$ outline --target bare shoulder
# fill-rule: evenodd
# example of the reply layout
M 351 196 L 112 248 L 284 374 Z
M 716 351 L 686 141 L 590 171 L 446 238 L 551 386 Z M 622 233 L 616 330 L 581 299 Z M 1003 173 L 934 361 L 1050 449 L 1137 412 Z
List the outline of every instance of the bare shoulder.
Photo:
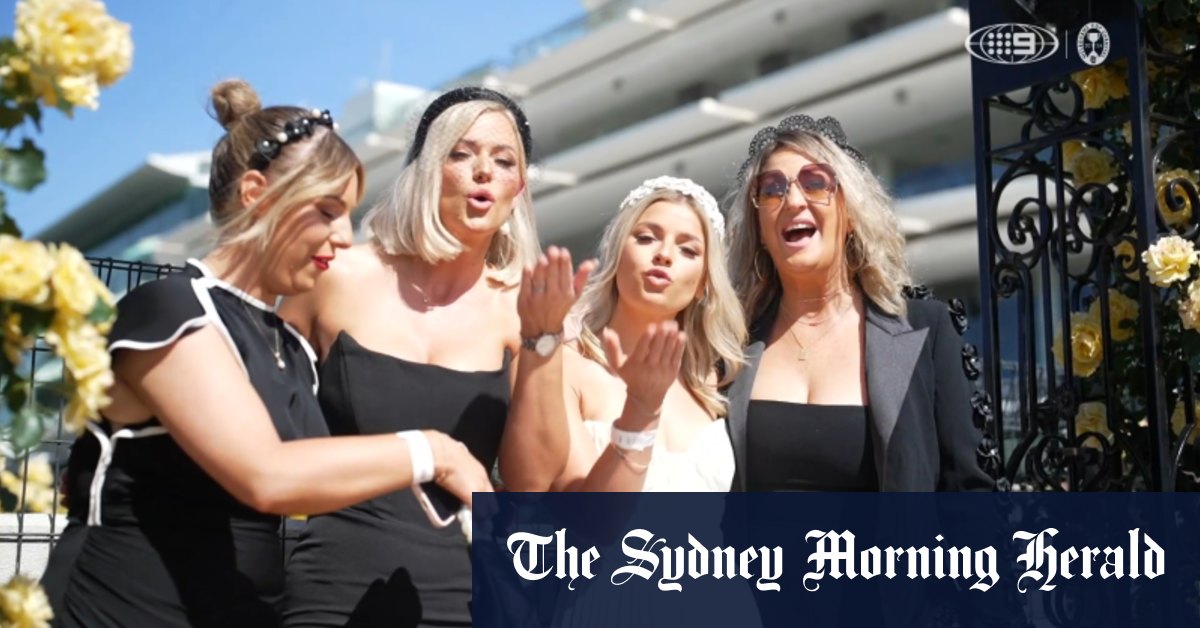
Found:
M 331 264 L 329 270 L 321 276 L 321 281 L 335 285 L 343 285 L 366 272 L 380 269 L 385 265 L 375 247 L 368 243 L 357 244 L 338 253 L 336 260 Z
M 494 308 L 492 316 L 501 321 L 504 329 L 508 330 L 505 335 L 505 343 L 514 351 L 519 351 L 520 343 L 521 321 L 518 306 L 519 285 L 508 285 L 491 277 L 484 277 L 483 285 L 488 292 L 487 302 Z
M 373 267 L 378 269 L 381 263 L 370 245 L 358 245 L 338 252 L 335 259 L 318 279 L 314 288 L 308 292 L 287 297 L 280 309 L 279 314 L 316 346 L 323 346 L 319 339 L 323 337 L 322 330 L 327 331 L 338 327 L 338 313 L 346 311 L 347 303 L 363 292 L 361 288 L 364 279 L 370 275 Z
M 564 343 L 563 360 L 564 375 L 572 385 L 587 388 L 591 388 L 602 385 L 614 377 L 604 365 L 584 355 L 581 350 L 579 340 L 575 339 Z

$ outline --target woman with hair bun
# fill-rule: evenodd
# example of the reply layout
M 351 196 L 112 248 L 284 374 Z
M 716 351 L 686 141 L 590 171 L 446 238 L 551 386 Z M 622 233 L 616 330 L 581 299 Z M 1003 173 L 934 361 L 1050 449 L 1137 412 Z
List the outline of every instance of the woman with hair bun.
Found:
M 212 91 L 212 110 L 227 132 L 213 149 L 209 189 L 212 215 L 219 232 L 216 247 L 204 260 L 189 260 L 184 273 L 139 286 L 118 302 L 118 318 L 109 338 L 116 380 L 111 403 L 74 446 L 68 470 L 70 523 L 51 556 L 44 579 L 58 626 L 276 627 L 284 588 L 284 560 L 280 540 L 281 514 L 324 512 L 431 480 L 469 504 L 472 492 L 492 490 L 483 467 L 456 440 L 434 431 L 336 438 L 313 438 L 329 435 L 318 402 L 314 353 L 305 339 L 275 313 L 277 299 L 309 291 L 351 241 L 350 211 L 361 201 L 364 169 L 352 150 L 336 133 L 329 112 L 290 107 L 263 107 L 250 85 L 236 80 L 219 83 Z

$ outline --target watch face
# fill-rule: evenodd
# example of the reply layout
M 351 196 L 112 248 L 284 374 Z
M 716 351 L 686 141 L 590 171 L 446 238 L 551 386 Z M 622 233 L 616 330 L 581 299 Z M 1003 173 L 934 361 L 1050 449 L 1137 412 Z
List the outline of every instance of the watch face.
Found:
M 535 345 L 535 351 L 540 355 L 544 357 L 553 352 L 557 344 L 557 339 L 555 336 L 547 334 L 538 338 Z

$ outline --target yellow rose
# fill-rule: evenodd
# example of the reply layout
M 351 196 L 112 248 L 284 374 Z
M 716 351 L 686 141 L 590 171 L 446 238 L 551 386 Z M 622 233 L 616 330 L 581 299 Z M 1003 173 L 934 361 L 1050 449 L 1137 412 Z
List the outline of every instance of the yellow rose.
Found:
M 90 265 L 79 251 L 68 245 L 59 245 L 54 252 L 58 263 L 51 277 L 54 294 L 53 299 L 57 312 L 56 316 L 68 315 L 85 319 L 95 308 L 98 299 L 110 305 L 113 303 L 112 295 L 101 281 L 97 278 Z
M 79 434 L 84 428 L 85 423 L 100 416 L 100 412 L 111 402 L 109 392 L 115 382 L 112 371 L 98 371 L 83 378 L 68 378 L 73 388 L 73 393 L 64 411 L 64 419 L 69 428 Z
M 108 393 L 114 382 L 106 340 L 98 328 L 77 317 L 58 315 L 45 335 L 45 339 L 63 359 L 66 366 L 65 383 L 72 392 L 64 413 L 67 424 L 78 432 L 87 420 L 97 418 L 100 412 L 110 401 Z
M 1107 439 L 1111 437 L 1111 432 L 1108 426 L 1106 406 L 1103 402 L 1085 402 L 1080 404 L 1075 419 L 1075 427 L 1077 435 L 1087 432 L 1097 432 Z M 1092 440 L 1088 439 L 1086 443 Z
M 16 313 L 11 313 L 2 322 L 4 326 L 0 330 L 0 337 L 2 337 L 3 351 L 4 358 L 11 364 L 20 364 L 22 354 L 32 348 L 35 342 L 34 338 L 28 337 L 23 334 L 21 328 L 21 316 Z
M 1187 287 L 1186 296 L 1179 304 L 1178 309 L 1182 324 L 1184 328 L 1200 331 L 1200 282 L 1194 281 Z
M 73 106 L 85 107 L 92 110 L 98 109 L 99 88 L 93 74 L 83 76 L 63 76 L 58 79 L 58 86 L 65 100 Z M 47 102 L 51 106 L 56 106 L 57 102 Z M 52 97 L 57 99 L 57 93 Z
M 28 468 L 24 470 L 24 478 L 6 470 L 0 472 L 0 485 L 11 494 L 20 500 L 24 493 L 24 501 L 17 504 L 18 511 L 45 513 L 51 512 L 54 505 L 54 490 L 55 482 L 53 470 L 47 460 L 42 457 L 28 459 Z M 19 470 L 25 465 L 18 465 Z
M 99 85 L 110 85 L 129 71 L 132 57 L 132 43 L 129 26 L 112 18 L 106 11 L 103 3 L 95 0 L 23 0 L 17 4 L 14 40 L 20 54 L 9 61 L 10 71 L 27 75 L 34 94 L 50 106 L 57 106 L 59 92 L 72 105 L 95 108 Z
M 44 306 L 50 294 L 49 278 L 54 268 L 54 260 L 43 244 L 35 241 L 24 241 L 8 235 L 0 235 L 0 300 L 12 301 L 31 306 Z
M 1127 64 L 1118 61 L 1118 67 L 1106 67 L 1107 71 L 1104 76 L 1107 83 L 1106 88 L 1109 99 L 1112 100 L 1129 97 L 1130 93 L 1128 87 L 1128 71 Z
M 1084 147 L 1083 141 L 1075 140 L 1069 140 L 1062 143 L 1062 156 L 1064 167 L 1069 171 L 1071 163 L 1078 154 Z
M 106 87 L 114 83 L 128 73 L 132 64 L 133 49 L 130 25 L 112 19 L 108 25 L 100 48 L 96 54 L 97 79 L 100 85 Z
M 1132 337 L 1137 330 L 1134 326 L 1121 326 L 1126 321 L 1132 322 L 1137 320 L 1139 308 L 1137 302 L 1114 289 L 1108 289 L 1108 304 L 1110 320 L 1110 333 L 1114 341 L 1125 341 Z M 1096 321 L 1101 321 L 1100 303 L 1099 299 L 1094 299 L 1089 308 L 1089 315 Z
M 1133 243 L 1127 240 L 1121 240 L 1118 244 L 1113 247 L 1114 261 L 1113 260 L 1114 270 L 1119 272 L 1124 270 L 1126 277 L 1136 282 L 1140 277 L 1140 273 L 1138 263 L 1138 256 Z
M 1091 183 L 1108 184 L 1116 174 L 1115 164 L 1111 156 L 1103 150 L 1085 146 L 1078 151 L 1065 169 L 1073 175 L 1074 183 L 1078 187 Z
M 68 317 L 57 316 L 45 336 L 46 341 L 54 347 L 57 354 L 62 357 L 67 368 L 75 378 L 83 378 L 95 373 L 108 370 L 110 363 L 106 339 L 93 325 Z
M 38 583 L 23 576 L 18 575 L 0 589 L 0 615 L 6 620 L 4 625 L 16 628 L 48 628 L 53 615 L 47 596 Z
M 1125 72 L 1106 66 L 1101 66 L 1074 73 L 1071 78 L 1080 87 L 1084 101 L 1084 107 L 1088 109 L 1098 109 L 1102 107 L 1110 100 L 1128 97 L 1129 93 L 1125 76 Z
M 1083 377 L 1090 377 L 1099 366 L 1103 357 L 1103 343 L 1101 327 L 1098 320 L 1089 314 L 1076 312 L 1071 314 L 1071 345 L 1073 369 L 1076 375 Z M 1053 352 L 1059 366 L 1064 364 L 1063 346 L 1061 334 L 1056 335 Z
M 1167 236 L 1162 238 L 1142 254 L 1142 260 L 1146 264 L 1149 278 L 1154 285 L 1165 288 L 1176 282 L 1188 279 L 1191 267 L 1197 263 L 1198 256 L 1193 243 L 1178 236 Z
M 1179 400 L 1176 404 L 1173 412 L 1171 416 L 1171 425 L 1173 433 L 1177 436 L 1181 434 L 1185 426 L 1185 417 L 1186 415 L 1183 401 Z M 1195 425 L 1187 441 L 1190 444 L 1194 443 L 1197 437 L 1200 436 L 1200 425 Z M 1194 411 L 1194 417 L 1193 422 L 1200 418 L 1200 407 Z M 1200 404 L 1200 400 L 1198 400 L 1198 407 Z
M 1156 182 L 1157 208 L 1167 225 L 1174 227 L 1184 226 L 1192 219 L 1192 202 L 1183 190 L 1177 189 L 1174 198 L 1182 203 L 1179 210 L 1173 211 L 1168 204 L 1168 184 L 1175 180 L 1180 179 L 1190 185 L 1193 193 L 1200 192 L 1200 185 L 1193 173 L 1183 169 L 1174 169 L 1158 175 Z

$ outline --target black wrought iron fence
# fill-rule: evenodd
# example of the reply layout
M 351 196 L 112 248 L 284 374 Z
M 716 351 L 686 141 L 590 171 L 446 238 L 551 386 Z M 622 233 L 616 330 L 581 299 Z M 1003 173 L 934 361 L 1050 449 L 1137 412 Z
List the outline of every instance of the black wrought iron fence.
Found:
M 65 403 L 57 393 L 58 385 L 63 380 L 63 364 L 44 341 L 38 339 L 21 371 L 33 384 L 33 398 L 47 408 L 57 409 L 57 416 L 39 443 L 30 453 L 0 475 L 0 506 L 5 514 L 0 529 L 0 554 L 6 559 L 0 567 L 18 572 L 26 571 L 30 555 L 35 553 L 34 563 L 42 564 L 66 523 L 66 513 L 61 503 L 60 480 L 75 435 L 65 428 L 62 411 Z M 183 270 L 177 266 L 105 258 L 89 260 L 95 272 L 118 298 L 127 291 L 141 284 Z
M 984 385 L 1002 407 L 994 432 L 1007 478 L 1039 490 L 1197 490 L 1200 455 L 1192 443 L 1200 369 L 1200 333 L 1178 315 L 1196 268 L 1182 255 L 1177 278 L 1167 281 L 1138 255 L 1165 238 L 1176 238 L 1181 251 L 1200 241 L 1200 202 L 1192 172 L 1200 165 L 1200 109 L 1196 109 L 1200 54 L 1194 44 L 1167 42 L 1173 31 L 1141 2 L 1090 3 L 1089 13 L 1043 15 L 1013 2 L 971 2 L 972 27 L 1035 22 L 1076 36 L 1063 40 L 1063 52 L 1033 64 L 1007 65 L 972 61 L 977 175 Z M 1076 40 L 1104 46 L 1108 64 L 1092 68 L 1076 50 Z

